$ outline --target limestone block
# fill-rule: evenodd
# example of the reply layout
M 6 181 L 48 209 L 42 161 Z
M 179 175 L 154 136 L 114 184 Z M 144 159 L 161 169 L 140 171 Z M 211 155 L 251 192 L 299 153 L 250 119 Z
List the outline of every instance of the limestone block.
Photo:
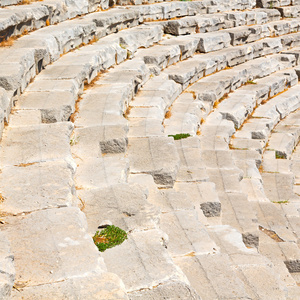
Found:
M 16 282 L 28 282 L 27 286 L 33 286 L 42 285 L 51 282 L 59 282 L 70 278 L 100 274 L 106 270 L 103 260 L 100 256 L 98 250 L 94 244 L 92 239 L 87 233 L 87 225 L 85 215 L 77 208 L 59 208 L 36 211 L 25 216 L 11 217 L 6 217 L 7 223 L 4 232 L 6 233 L 11 244 L 11 248 L 15 256 Z
M 46 162 L 38 163 L 26 166 L 16 166 L 6 167 L 2 169 L 2 173 L 0 174 L 1 182 L 0 186 L 2 194 L 5 200 L 1 205 L 1 210 L 10 213 L 16 213 L 29 212 L 54 207 L 59 207 L 76 205 L 75 194 L 75 188 L 73 180 L 74 168 L 65 161 L 57 161 L 53 162 Z
M 125 290 L 124 284 L 118 276 L 112 273 L 104 272 L 106 273 L 99 274 L 85 275 L 68 279 L 60 282 L 49 283 L 44 285 L 32 286 L 19 289 L 20 291 L 13 290 L 12 299 L 18 299 L 21 292 L 24 299 L 40 300 L 43 299 L 47 300 L 58 299 L 66 297 L 73 300 L 80 298 L 88 298 L 92 300 L 102 299 L 123 300 L 129 300 Z
M 2 230 L 0 233 L 1 250 L 0 251 L 0 270 L 1 274 L 0 279 L 0 293 L 1 299 L 10 299 L 11 292 L 14 284 L 15 278 L 14 257 L 13 253 L 11 251 L 10 244 L 8 239 L 6 235 Z
M 2 147 L 0 153 L 0 161 L 2 166 L 11 165 L 28 164 L 46 161 L 49 160 L 66 159 L 70 159 L 70 150 L 69 146 L 70 140 L 70 135 L 73 129 L 73 124 L 69 122 L 62 123 L 45 124 L 20 127 L 8 128 L 3 136 Z
M 169 39 L 165 40 L 160 43 L 163 45 L 179 45 L 181 53 L 181 60 L 183 60 L 194 55 L 195 51 L 196 52 L 199 41 L 197 38 L 195 38 L 188 36 L 184 36 L 184 37 Z
M 193 211 L 183 210 L 185 211 L 179 211 L 166 213 L 161 216 L 161 221 L 160 226 L 163 231 L 167 234 L 169 238 L 168 247 L 168 252 L 173 256 L 182 256 L 189 255 L 215 253 L 219 250 L 214 241 L 210 237 L 206 229 L 203 224 L 201 224 L 197 217 L 197 212 Z
M 161 120 L 157 119 L 139 118 L 132 118 L 130 121 L 129 128 L 128 137 L 142 137 L 161 136 L 165 136 L 164 132 L 164 128 L 162 124 Z
M 168 187 L 172 187 L 175 181 L 179 166 L 180 160 L 174 144 L 173 138 L 149 137 L 150 138 L 140 139 L 133 138 L 129 140 L 129 148 L 128 157 L 130 161 L 130 169 L 131 173 L 144 173 L 151 174 L 158 185 Z
M 194 205 L 201 208 L 203 212 L 206 217 L 213 217 L 220 216 L 221 212 L 221 205 L 216 189 L 214 182 L 175 182 L 174 189 L 178 192 L 182 192 L 186 193 Z
M 166 243 L 166 236 L 163 232 L 153 229 L 152 230 L 142 231 L 130 233 L 127 240 L 122 244 L 103 253 L 103 257 L 107 266 L 108 271 L 115 273 L 124 281 L 127 292 L 130 292 L 142 289 L 149 289 L 169 280 L 188 282 L 185 276 L 182 272 L 173 262 L 164 246 Z
M 137 300 L 144 299 L 142 300 L 161 299 L 170 297 L 177 298 L 175 297 L 180 297 L 180 299 L 187 299 L 185 300 L 192 299 L 199 300 L 201 299 L 199 295 L 195 292 L 195 290 L 185 283 L 177 281 L 169 281 L 156 287 L 152 289 L 143 290 L 139 291 L 135 291 L 130 293 L 128 293 L 129 297 L 130 300 Z
M 229 47 L 230 43 L 230 37 L 229 33 L 225 32 L 210 32 L 212 33 L 200 34 L 196 34 L 193 36 L 200 38 L 199 47 L 198 45 L 198 50 L 205 53 L 218 50 Z
M 147 49 L 138 51 L 136 56 L 139 58 L 143 58 L 146 64 L 151 64 L 155 65 L 161 69 L 163 69 L 170 65 L 171 65 L 179 61 L 181 52 L 180 51 L 180 47 L 177 45 L 157 45 Z
M 294 148 L 297 143 L 297 142 L 294 135 L 287 133 L 275 132 L 274 134 L 273 132 L 269 140 L 267 150 L 271 150 L 275 151 L 275 157 L 279 159 L 289 159 L 291 156 Z
M 88 226 L 90 234 L 94 234 L 101 222 L 109 218 L 113 225 L 117 226 L 128 232 L 147 230 L 156 228 L 159 221 L 160 210 L 152 205 L 147 201 L 147 197 L 144 192 L 138 184 L 115 184 L 106 188 L 94 189 L 87 191 L 82 190 L 77 193 L 85 204 L 84 212 L 87 218 Z
M 75 97 L 74 93 L 67 91 L 42 91 L 40 92 L 36 91 L 31 92 L 26 92 L 22 95 L 19 98 L 16 105 L 16 108 L 22 110 L 38 110 L 40 113 L 40 123 L 51 123 L 67 121 L 75 109 Z
M 122 156 L 117 159 L 116 155 L 112 156 L 113 157 L 86 158 L 82 161 L 79 157 L 78 159 L 79 163 L 75 176 L 75 182 L 77 187 L 85 188 L 89 189 L 94 188 L 101 188 L 109 186 L 113 184 L 125 183 L 127 180 L 129 169 L 129 165 L 127 160 Z

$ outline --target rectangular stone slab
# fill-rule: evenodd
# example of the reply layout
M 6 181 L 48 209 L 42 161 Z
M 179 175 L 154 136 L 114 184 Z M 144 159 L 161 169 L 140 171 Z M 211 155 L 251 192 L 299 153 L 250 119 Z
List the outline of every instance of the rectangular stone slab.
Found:
M 110 125 L 104 126 L 94 126 L 82 128 L 75 128 L 73 135 L 74 142 L 72 148 L 73 152 L 81 157 L 97 157 L 100 153 L 104 154 L 109 153 L 122 153 L 126 151 L 128 142 L 127 136 L 128 126 Z
M 0 152 L 0 163 L 2 166 L 9 165 L 15 165 L 24 164 L 47 161 L 48 160 L 53 160 L 70 158 L 70 136 L 73 129 L 73 124 L 70 122 L 66 122 L 62 123 L 45 124 L 22 127 L 7 128 L 3 136 L 2 145 Z
M 89 232 L 93 234 L 102 222 L 108 219 L 112 222 L 112 224 L 121 228 L 126 231 L 155 229 L 159 221 L 160 210 L 152 205 L 147 201 L 147 197 L 139 184 L 115 184 L 105 188 L 88 190 L 79 190 L 78 195 L 85 204 L 84 212 L 87 218 Z
M 80 157 L 76 159 L 78 166 L 75 176 L 75 181 L 77 189 L 82 189 L 101 188 L 109 186 L 113 184 L 123 183 L 127 182 L 127 178 L 129 170 L 129 166 L 128 161 L 123 154 L 116 154 L 111 157 L 105 157 L 105 156 L 85 158 L 83 161 Z
M 129 292 L 146 288 L 152 288 L 170 279 L 175 280 L 179 280 L 188 283 L 185 276 L 182 272 L 173 262 L 166 249 L 163 245 L 166 241 L 163 232 L 154 229 L 152 230 L 142 231 L 130 233 L 127 240 L 120 245 L 104 252 L 102 256 L 103 256 L 109 272 L 116 273 L 124 282 L 127 292 Z
M 25 288 L 12 289 L 12 299 L 19 299 L 20 293 L 21 291 L 23 299 L 30 299 L 35 300 L 42 299 L 46 300 L 61 299 L 65 298 L 70 299 L 85 299 L 96 300 L 100 299 L 123 300 L 127 300 L 129 299 L 125 291 L 123 283 L 118 276 L 112 273 L 106 272 L 102 274 L 92 274 L 88 276 L 84 275 L 85 276 L 71 278 L 60 282 L 55 282 L 42 285 L 25 287 Z
M 1 193 L 5 200 L 0 205 L 2 211 L 9 213 L 18 213 L 27 212 L 54 207 L 69 206 L 76 205 L 75 188 L 73 178 L 74 169 L 65 161 L 56 161 L 52 162 L 47 162 L 37 163 L 26 166 L 13 166 L 3 168 L 0 177 L 0 185 Z
M 144 173 L 151 174 L 154 178 L 154 180 L 158 185 L 168 187 L 172 187 L 175 181 L 179 166 L 180 160 L 174 143 L 173 138 L 156 137 L 151 137 L 147 138 L 133 138 L 129 139 L 128 157 L 130 161 L 130 169 L 131 173 Z
M 77 208 L 54 208 L 35 212 L 22 216 L 12 217 L 6 217 L 7 224 L 1 228 L 6 233 L 11 244 L 12 250 L 15 256 L 16 281 L 27 282 L 27 286 L 32 286 L 65 280 L 71 278 L 95 274 L 99 274 L 106 270 L 98 250 L 94 244 L 92 239 L 87 233 L 87 225 L 85 215 Z
M 175 182 L 174 189 L 178 192 L 183 192 L 187 194 L 190 200 L 196 207 L 200 207 L 206 217 L 211 217 L 220 216 L 221 210 L 221 204 L 213 182 Z
M 181 256 L 195 254 L 206 254 L 210 253 L 212 254 L 217 252 L 218 248 L 214 241 L 210 237 L 203 224 L 198 220 L 196 211 L 190 210 L 183 210 L 179 211 L 166 213 L 161 216 L 160 228 L 169 235 L 168 252 L 173 256 Z
M 39 110 L 41 114 L 41 123 L 50 123 L 66 121 L 69 119 L 75 108 L 75 103 L 76 97 L 72 92 L 66 91 L 50 91 L 48 92 L 27 92 L 23 94 L 18 100 L 16 106 L 17 109 L 32 110 Z

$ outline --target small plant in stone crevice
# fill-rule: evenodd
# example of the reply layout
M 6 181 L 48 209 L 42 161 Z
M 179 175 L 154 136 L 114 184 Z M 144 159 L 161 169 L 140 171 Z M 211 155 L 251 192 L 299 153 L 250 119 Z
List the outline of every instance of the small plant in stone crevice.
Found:
M 168 136 L 168 137 L 172 137 L 175 139 L 173 140 L 178 140 L 190 137 L 190 134 L 188 133 L 179 133 L 181 134 L 169 135 Z
M 257 84 L 257 83 L 252 80 L 248 80 L 246 83 L 246 85 L 249 84 L 254 84 L 252 85 Z
M 268 8 L 271 9 L 275 8 L 274 7 L 273 1 L 271 1 Z
M 123 243 L 127 238 L 127 233 L 123 230 L 120 228 L 113 225 L 109 225 L 104 229 L 99 232 L 99 231 L 96 232 L 93 238 L 93 240 L 95 244 L 100 252 L 103 252 L 108 249 L 114 247 Z

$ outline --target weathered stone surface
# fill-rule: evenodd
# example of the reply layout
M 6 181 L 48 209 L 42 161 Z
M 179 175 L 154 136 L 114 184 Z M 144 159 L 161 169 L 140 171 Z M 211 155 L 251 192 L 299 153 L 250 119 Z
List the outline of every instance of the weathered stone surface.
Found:
M 296 144 L 297 144 L 298 140 L 296 140 L 295 136 L 291 134 L 287 133 L 275 132 L 274 134 L 273 132 L 269 140 L 267 150 L 275 151 L 275 157 L 279 159 L 289 159 Z
M 177 45 L 158 45 L 151 48 L 143 50 L 143 49 L 138 51 L 136 57 L 141 58 L 145 61 L 145 63 L 149 65 L 150 64 L 155 65 L 161 69 L 163 69 L 168 66 L 179 61 L 180 59 L 180 53 L 181 55 L 180 47 Z
M 152 205 L 147 201 L 147 197 L 141 188 L 138 184 L 116 184 L 106 188 L 87 190 L 89 191 L 78 191 L 78 195 L 85 204 L 84 212 L 87 218 L 88 226 L 90 234 L 93 234 L 97 229 L 101 222 L 109 218 L 113 225 L 117 226 L 128 232 L 149 229 L 153 229 L 156 227 L 159 220 L 159 210 Z
M 87 233 L 87 225 L 85 215 L 77 208 L 57 208 L 51 209 L 43 210 L 22 216 L 5 218 L 7 223 L 3 229 L 7 235 L 11 245 L 12 251 L 15 257 L 16 281 L 22 283 L 27 282 L 27 286 L 34 286 L 51 282 L 62 281 L 74 277 L 86 276 L 100 274 L 105 270 L 105 266 L 91 238 Z
M 207 254 L 209 253 L 213 254 L 217 252 L 218 248 L 215 243 L 210 237 L 205 228 L 200 222 L 197 217 L 196 211 L 183 210 L 183 211 L 170 212 L 162 215 L 161 218 L 160 228 L 167 234 L 169 238 L 168 247 L 168 251 L 173 257 L 180 256 L 203 254 Z
M 61 282 L 57 282 L 35 286 L 33 286 L 22 288 L 18 288 L 18 290 L 13 290 L 12 299 L 19 299 L 20 293 L 22 294 L 23 299 L 41 300 L 43 299 L 47 300 L 58 299 L 71 299 L 71 300 L 88 298 L 93 300 L 100 299 L 112 299 L 118 300 L 122 299 L 126 300 L 129 299 L 125 291 L 124 284 L 116 274 L 104 272 L 106 273 L 77 277 L 68 279 Z
M 81 158 L 86 157 L 99 157 L 102 152 L 102 154 L 111 153 L 122 153 L 126 151 L 128 142 L 127 136 L 128 126 L 110 125 L 105 126 L 97 126 L 82 128 L 75 128 L 73 135 L 73 139 L 71 143 L 73 152 Z
M 278 173 L 263 173 L 262 176 L 264 187 L 265 192 L 268 198 L 273 202 L 288 201 L 294 198 L 295 197 L 293 191 L 293 175 L 290 173 L 284 174 L 283 172 L 282 174 Z
M 101 188 L 106 187 L 112 184 L 125 183 L 127 179 L 129 168 L 128 160 L 122 155 L 118 157 L 116 153 L 114 156 L 108 157 L 97 157 L 85 158 L 83 162 L 79 157 L 77 160 L 79 163 L 75 176 L 75 183 L 78 188 L 85 188 L 89 189 L 94 188 Z
M 0 295 L 1 299 L 10 299 L 11 292 L 13 287 L 15 278 L 14 257 L 13 253 L 12 253 L 10 248 L 10 244 L 6 235 L 2 230 L 0 233 L 1 250 L 0 251 L 0 274 L 1 272 L 0 281 Z
M 128 157 L 130 161 L 130 172 L 135 174 L 136 173 L 146 173 L 151 174 L 154 178 L 154 180 L 158 185 L 168 187 L 172 187 L 175 181 L 179 166 L 180 162 L 174 143 L 173 138 L 152 137 L 141 139 L 133 138 L 129 140 L 129 153 Z
M 5 200 L 0 205 L 2 211 L 13 214 L 18 213 L 27 212 L 54 207 L 59 207 L 76 205 L 75 190 L 73 179 L 73 175 L 74 171 L 73 166 L 64 161 L 56 161 L 52 162 L 44 162 L 27 165 L 3 167 L 0 176 L 0 185 L 1 193 Z
M 206 217 L 220 216 L 221 210 L 221 204 L 213 182 L 191 182 L 187 183 L 183 182 L 175 182 L 174 189 L 178 192 L 185 192 L 188 196 L 194 205 L 200 207 Z
M 231 266 L 230 259 L 226 254 L 216 254 L 214 255 L 208 254 L 206 255 L 202 255 L 191 257 L 179 257 L 174 259 L 175 263 L 184 271 L 192 286 L 200 296 L 201 298 L 206 299 L 230 298 L 234 297 L 238 299 L 244 299 L 251 298 L 251 294 L 247 290 L 247 288 L 243 281 L 239 278 L 237 270 Z M 198 285 L 200 281 L 202 285 Z
M 40 110 L 40 115 L 41 123 L 50 123 L 67 121 L 69 119 L 75 108 L 75 96 L 73 93 L 66 91 L 48 91 L 44 92 L 25 92 L 18 100 L 16 107 L 17 109 L 32 110 Z
M 230 43 L 230 37 L 229 33 L 223 32 L 211 32 L 213 33 L 199 34 L 194 35 L 198 37 L 199 37 L 200 40 L 198 48 L 200 52 L 204 52 L 205 53 L 218 50 L 229 47 Z
M 160 285 L 152 289 L 147 289 L 145 290 L 128 293 L 129 300 L 137 300 L 141 299 L 146 300 L 153 300 L 158 299 L 171 298 L 183 300 L 201 300 L 200 296 L 190 286 L 185 283 L 177 281 L 171 281 Z
M 53 160 L 70 158 L 70 151 L 69 147 L 70 139 L 70 135 L 73 129 L 73 124 L 69 122 L 63 123 L 45 124 L 22 127 L 7 128 L 4 134 L 2 142 L 2 148 L 0 152 L 0 162 L 2 166 L 11 165 L 15 165 L 33 163 L 41 162 L 49 160 Z
M 164 128 L 162 124 L 161 120 L 157 119 L 139 118 L 132 118 L 134 119 L 130 119 L 128 137 L 130 138 L 143 137 L 160 136 L 164 136 Z
M 166 235 L 161 232 L 160 230 L 150 230 L 130 233 L 127 240 L 120 245 L 104 252 L 103 257 L 107 266 L 108 271 L 115 273 L 124 281 L 127 292 L 130 292 L 142 289 L 149 289 L 161 284 L 169 280 L 188 282 L 185 276 L 182 272 L 173 262 L 164 246 L 166 243 Z

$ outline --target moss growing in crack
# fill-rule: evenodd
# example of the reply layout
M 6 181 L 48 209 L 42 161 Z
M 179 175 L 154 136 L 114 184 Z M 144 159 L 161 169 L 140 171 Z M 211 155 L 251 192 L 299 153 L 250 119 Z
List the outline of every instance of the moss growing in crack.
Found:
M 188 133 L 182 133 L 180 134 L 173 135 L 169 135 L 167 136 L 172 137 L 175 139 L 173 140 L 178 140 L 190 137 L 190 134 Z
M 127 238 L 127 233 L 123 230 L 113 225 L 109 225 L 111 226 L 108 226 L 104 229 L 99 232 L 99 231 L 96 232 L 93 238 L 93 240 L 95 244 L 100 252 L 104 252 L 106 249 L 114 247 L 123 243 Z

